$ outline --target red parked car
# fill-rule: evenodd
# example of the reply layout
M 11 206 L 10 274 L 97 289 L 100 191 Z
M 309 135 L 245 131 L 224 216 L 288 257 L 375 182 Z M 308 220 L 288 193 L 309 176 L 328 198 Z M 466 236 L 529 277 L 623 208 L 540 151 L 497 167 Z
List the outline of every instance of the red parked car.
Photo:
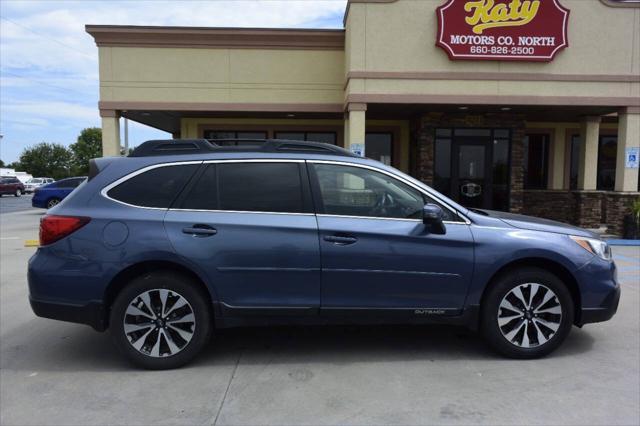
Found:
M 14 177 L 4 177 L 0 179 L 0 196 L 7 194 L 12 195 L 19 197 L 25 192 L 25 188 L 22 182 L 18 179 Z

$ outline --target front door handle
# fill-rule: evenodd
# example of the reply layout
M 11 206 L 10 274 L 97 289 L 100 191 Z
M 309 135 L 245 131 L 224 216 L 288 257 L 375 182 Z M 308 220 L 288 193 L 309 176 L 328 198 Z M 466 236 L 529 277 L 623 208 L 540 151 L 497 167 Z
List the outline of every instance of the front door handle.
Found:
M 325 241 L 333 243 L 337 245 L 348 245 L 353 244 L 357 242 L 357 238 L 352 236 L 334 235 L 329 235 L 322 237 Z
M 217 234 L 217 230 L 209 225 L 200 224 L 196 224 L 191 227 L 186 227 L 182 229 L 183 233 L 191 235 L 198 237 L 204 237 L 211 236 Z

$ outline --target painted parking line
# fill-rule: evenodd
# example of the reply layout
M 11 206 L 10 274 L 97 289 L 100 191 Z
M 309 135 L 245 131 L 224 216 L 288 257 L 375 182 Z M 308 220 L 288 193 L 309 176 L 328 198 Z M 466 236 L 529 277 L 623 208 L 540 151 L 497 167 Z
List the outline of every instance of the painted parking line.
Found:
M 39 245 L 39 240 L 25 240 L 24 245 L 26 247 L 38 247 Z

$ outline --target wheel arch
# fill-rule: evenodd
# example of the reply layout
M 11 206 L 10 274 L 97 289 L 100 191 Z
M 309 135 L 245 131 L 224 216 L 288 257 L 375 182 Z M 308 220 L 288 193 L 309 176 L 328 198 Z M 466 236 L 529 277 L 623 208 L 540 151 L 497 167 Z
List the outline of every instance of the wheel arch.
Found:
M 480 313 L 482 313 L 484 302 L 489 290 L 498 280 L 502 276 L 515 270 L 528 267 L 540 268 L 556 275 L 567 287 L 571 295 L 574 306 L 574 318 L 573 323 L 578 324 L 580 320 L 581 304 L 580 290 L 576 279 L 572 273 L 564 266 L 560 263 L 546 258 L 538 257 L 531 257 L 529 258 L 523 258 L 512 261 L 504 265 L 500 268 L 491 276 L 483 290 L 480 300 Z M 483 316 L 479 314 L 479 319 Z
M 210 303 L 215 306 L 212 302 L 216 299 L 212 291 L 198 274 L 189 268 L 181 264 L 175 262 L 164 260 L 149 260 L 139 262 L 129 266 L 116 274 L 107 286 L 104 293 L 103 300 L 105 315 L 105 323 L 107 328 L 110 309 L 115 299 L 122 289 L 133 279 L 140 276 L 153 271 L 164 270 L 169 270 L 188 277 L 198 288 L 204 295 L 208 296 Z

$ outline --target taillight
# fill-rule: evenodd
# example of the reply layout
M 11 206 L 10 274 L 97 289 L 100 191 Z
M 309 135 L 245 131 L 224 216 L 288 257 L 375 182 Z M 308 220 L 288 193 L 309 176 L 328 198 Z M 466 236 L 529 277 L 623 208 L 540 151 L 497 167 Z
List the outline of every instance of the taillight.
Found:
M 42 246 L 50 244 L 67 236 L 89 223 L 90 218 L 86 217 L 57 216 L 53 215 L 47 215 L 42 218 L 40 222 L 40 245 Z

